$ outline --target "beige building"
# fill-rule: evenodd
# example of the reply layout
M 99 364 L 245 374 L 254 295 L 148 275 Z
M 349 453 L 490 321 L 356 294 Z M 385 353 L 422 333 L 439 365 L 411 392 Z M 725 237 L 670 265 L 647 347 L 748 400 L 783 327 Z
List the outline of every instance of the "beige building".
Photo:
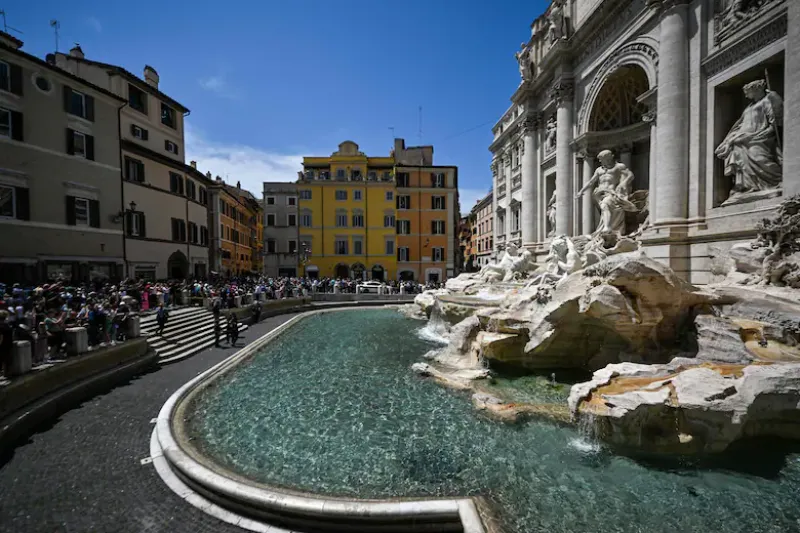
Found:
M 187 108 L 159 90 L 159 76 L 151 66 L 145 66 L 142 79 L 117 66 L 86 59 L 80 47 L 76 46 L 67 54 L 59 53 L 47 56 L 50 62 L 123 98 L 127 103 L 120 112 L 120 139 L 123 188 L 122 201 L 126 211 L 125 244 L 124 254 L 127 265 L 127 275 L 143 278 L 157 279 L 205 276 L 209 270 L 208 191 L 209 182 L 204 175 L 184 163 L 184 116 L 190 112 Z
M 309 249 L 307 243 L 303 249 L 300 237 L 300 224 L 298 208 L 298 189 L 296 184 L 279 182 L 264 182 L 263 187 L 263 224 L 265 229 L 263 233 L 264 245 L 264 275 L 271 277 L 293 277 L 298 275 L 298 266 L 308 260 Z M 302 214 L 308 222 L 312 216 L 310 210 L 306 210 Z M 303 227 L 311 227 L 309 223 Z
M 492 209 L 493 203 L 493 194 L 491 191 L 487 196 L 478 201 L 471 211 L 471 217 L 474 217 L 473 236 L 473 240 L 472 249 L 475 256 L 475 266 L 479 269 L 490 262 L 494 261 L 493 247 L 494 221 L 494 213 Z
M 0 244 L 0 280 L 33 282 L 57 278 L 72 281 L 120 277 L 123 273 L 123 225 L 120 175 L 119 110 L 125 101 L 106 89 L 77 77 L 22 51 L 22 41 L 0 31 Z

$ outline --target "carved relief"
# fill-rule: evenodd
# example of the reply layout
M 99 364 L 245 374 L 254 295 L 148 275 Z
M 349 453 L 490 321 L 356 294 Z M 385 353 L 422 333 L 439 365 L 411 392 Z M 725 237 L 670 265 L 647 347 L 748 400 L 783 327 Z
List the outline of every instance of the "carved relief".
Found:
M 714 44 L 718 45 L 737 31 L 752 21 L 754 17 L 770 6 L 785 1 L 783 0 L 717 0 L 714 18 Z
M 553 114 L 548 120 L 546 127 L 544 148 L 545 154 L 548 154 L 555 150 L 556 146 L 557 136 L 557 123 L 556 118 Z
M 712 76 L 728 68 L 786 35 L 788 24 L 787 17 L 784 15 L 740 41 L 712 56 L 704 62 L 703 67 L 708 77 Z

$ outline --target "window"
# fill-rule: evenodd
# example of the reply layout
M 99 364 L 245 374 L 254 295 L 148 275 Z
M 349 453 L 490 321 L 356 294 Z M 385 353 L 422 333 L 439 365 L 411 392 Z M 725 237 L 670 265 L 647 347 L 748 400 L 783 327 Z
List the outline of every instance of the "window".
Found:
M 68 128 L 66 132 L 67 153 L 79 157 L 91 160 L 94 160 L 94 137 Z
M 267 226 L 275 226 L 275 219 L 276 215 L 274 214 L 267 214 L 267 219 L 266 217 L 267 222 Z
M 86 139 L 84 134 L 73 130 L 73 155 L 84 158 L 86 158 Z
M 297 215 L 295 214 L 288 214 L 287 217 L 287 222 L 288 226 L 293 227 L 297 225 Z
M 199 202 L 204 206 L 208 204 L 208 194 L 206 188 L 201 186 L 200 188 L 199 186 Z
M 346 176 L 345 175 L 345 170 L 343 169 L 337 169 L 336 174 L 336 179 L 339 180 L 344 180 Z
M 356 181 L 360 181 L 363 179 L 362 176 L 361 171 L 357 169 L 353 169 L 351 175 L 351 179 Z
M 208 246 L 209 242 L 209 232 L 207 227 L 201 225 L 200 230 L 200 244 L 203 246 Z
M 362 191 L 360 190 L 354 190 L 353 193 L 353 199 L 358 201 L 362 200 Z
M 512 232 L 518 232 L 520 229 L 520 209 L 518 208 L 513 210 L 512 211 Z
M 0 217 L 7 218 L 16 218 L 16 201 L 15 188 L 10 186 L 0 185 Z
M 11 111 L 6 109 L 0 108 L 0 136 L 11 137 L 12 130 L 12 126 Z
M 297 197 L 293 196 L 288 196 L 287 199 L 287 205 L 290 206 L 296 206 L 297 204 Z
M 433 249 L 432 247 L 433 255 L 433 261 L 439 262 L 440 261 L 444 261 L 444 248 L 442 247 L 434 247 Z
M 173 218 L 171 219 L 172 233 L 172 241 L 185 242 L 187 237 L 186 228 L 186 224 L 185 220 Z
M 188 226 L 188 230 L 189 242 L 196 245 L 199 241 L 199 232 L 198 227 L 194 222 L 189 222 Z
M 90 96 L 83 93 L 72 90 L 69 86 L 64 86 L 64 106 L 67 113 L 92 121 L 94 120 L 94 99 Z
M 128 87 L 129 99 L 129 106 L 134 109 L 142 113 L 147 114 L 147 97 L 146 93 L 133 85 L 129 83 Z
M 6 91 L 10 91 L 10 65 L 4 62 L 0 62 L 0 90 Z
M 275 197 L 273 196 L 268 196 L 267 199 L 267 205 L 275 205 Z
M 398 261 L 409 261 L 409 248 L 407 247 L 398 247 L 397 250 L 397 257 Z
M 345 190 L 337 190 L 335 193 L 335 199 L 338 201 L 342 201 L 347 200 L 347 191 Z
M 387 201 L 391 201 L 395 198 L 394 197 L 393 191 L 386 191 L 385 196 L 385 200 Z
M 319 179 L 324 180 L 330 180 L 330 171 L 320 171 L 319 174 Z
M 335 255 L 348 255 L 348 239 L 335 239 Z
M 300 219 L 301 223 L 301 226 L 306 227 L 311 227 L 312 225 L 312 215 L 310 214 L 302 214 Z
M 409 174 L 405 172 L 401 172 L 397 174 L 397 186 L 400 187 L 409 187 Z
M 385 243 L 385 254 L 388 255 L 394 255 L 394 241 L 392 240 L 386 240 Z
M 382 181 L 391 181 L 392 176 L 391 171 L 384 171 L 382 179 L 384 180 Z
M 404 235 L 408 235 L 411 233 L 410 220 L 397 220 L 397 234 Z
M 432 220 L 432 234 L 437 235 L 445 235 L 445 221 L 441 220 Z
M 432 173 L 431 175 L 432 183 L 432 187 L 437 188 L 445 188 L 445 173 Z
M 432 196 L 432 209 L 437 210 L 444 210 L 445 208 L 445 196 Z
M 147 130 L 137 125 L 133 124 L 131 126 L 131 134 L 134 138 L 146 141 L 149 135 Z
M 127 212 L 127 234 L 130 236 L 137 236 L 141 237 L 145 236 L 144 225 L 144 214 L 140 212 Z
M 336 218 L 336 226 L 339 227 L 347 227 L 347 214 L 345 213 L 337 213 Z
M 276 241 L 273 239 L 268 239 L 267 242 L 267 253 L 276 253 Z
M 169 172 L 170 180 L 170 191 L 173 193 L 183 195 L 184 193 L 184 183 L 183 176 L 173 172 Z
M 360 240 L 355 240 L 353 241 L 354 249 L 354 255 L 363 255 L 363 242 Z
M 289 240 L 288 243 L 288 252 L 293 254 L 298 252 L 297 251 L 297 241 L 295 240 Z
M 395 216 L 393 215 L 385 215 L 384 218 L 384 227 L 394 227 L 395 225 Z
M 312 191 L 310 190 L 301 190 L 300 193 L 300 199 L 303 200 L 311 200 L 312 198 Z
M 398 195 L 396 198 L 396 205 L 397 209 L 410 209 L 411 207 L 410 195 Z
M 171 128 L 176 129 L 175 110 L 168 106 L 162 102 L 161 105 L 161 123 Z
M 498 229 L 500 234 L 504 234 L 505 232 L 505 216 L 503 213 L 499 213 L 501 214 L 498 214 Z
M 355 227 L 364 227 L 364 218 L 363 214 L 354 214 L 352 217 L 352 226 Z
M 144 166 L 141 161 L 125 156 L 125 179 L 129 181 L 138 182 L 144 182 L 145 177 Z
M 368 174 L 368 179 L 371 181 L 377 181 L 377 172 L 373 171 L 369 171 Z
M 89 205 L 89 200 L 84 198 L 74 198 L 74 204 L 75 226 L 90 226 L 91 219 Z
M 165 150 L 175 155 L 178 155 L 178 145 L 175 143 L 171 141 L 167 140 L 165 140 Z
M 196 198 L 196 183 L 187 177 L 186 180 L 186 196 L 194 201 Z

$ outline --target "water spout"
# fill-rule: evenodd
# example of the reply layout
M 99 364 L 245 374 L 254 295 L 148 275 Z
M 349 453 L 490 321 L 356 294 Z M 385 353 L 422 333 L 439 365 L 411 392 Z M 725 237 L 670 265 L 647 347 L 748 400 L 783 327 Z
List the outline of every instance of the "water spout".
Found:
M 422 328 L 418 332 L 419 337 L 429 341 L 445 344 L 449 344 L 449 326 L 444 317 L 444 313 L 441 307 L 441 304 L 438 298 L 435 298 L 435 302 L 432 308 L 430 317 L 428 323 Z

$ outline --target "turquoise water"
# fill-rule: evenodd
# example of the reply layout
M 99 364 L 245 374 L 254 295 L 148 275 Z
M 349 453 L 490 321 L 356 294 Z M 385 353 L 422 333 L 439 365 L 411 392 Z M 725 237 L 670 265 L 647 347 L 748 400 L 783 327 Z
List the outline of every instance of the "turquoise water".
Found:
M 250 361 L 231 372 L 199 397 L 188 425 L 203 452 L 229 469 L 262 483 L 330 495 L 368 498 L 483 495 L 493 504 L 505 532 L 738 532 L 747 533 L 800 531 L 800 460 L 797 455 L 781 455 L 773 443 L 709 465 L 641 463 L 591 446 L 573 429 L 538 421 L 512 425 L 486 419 L 474 411 L 467 394 L 450 391 L 413 375 L 408 367 L 434 346 L 415 335 L 424 324 L 403 317 L 393 310 L 360 310 L 310 316 L 278 338 Z M 736 460 L 750 471 L 742 474 L 727 467 Z M 554 390 L 554 399 L 561 398 L 564 391 Z

